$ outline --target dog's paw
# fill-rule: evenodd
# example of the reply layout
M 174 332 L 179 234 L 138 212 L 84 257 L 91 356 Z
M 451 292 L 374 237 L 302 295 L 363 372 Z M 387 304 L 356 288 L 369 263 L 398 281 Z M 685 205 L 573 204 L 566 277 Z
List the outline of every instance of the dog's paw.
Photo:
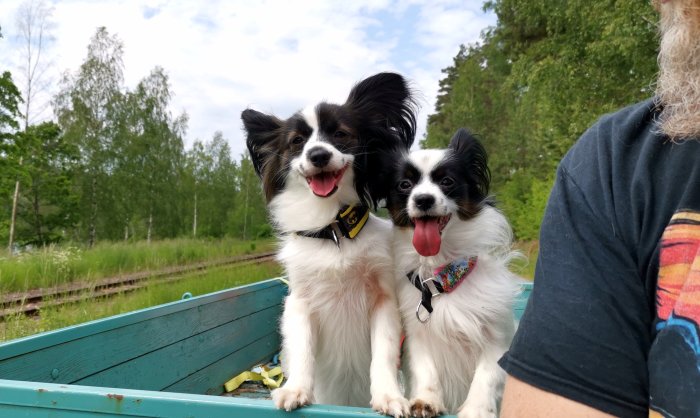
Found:
M 285 409 L 286 411 L 290 411 L 299 407 L 313 403 L 313 395 L 311 390 L 299 387 L 290 387 L 286 385 L 281 388 L 273 390 L 271 393 L 274 404 L 279 409 Z
M 411 416 L 419 418 L 431 418 L 438 415 L 442 414 L 444 411 L 444 407 L 439 400 L 427 400 L 420 398 L 413 398 L 410 403 L 410 410 Z
M 382 414 L 392 416 L 396 418 L 408 416 L 409 412 L 409 404 L 407 400 L 399 394 L 392 395 L 386 392 L 385 394 L 373 395 L 370 404 L 374 410 Z
M 496 406 L 495 402 L 491 403 L 482 403 L 478 404 L 466 402 L 459 410 L 457 416 L 459 418 L 497 418 L 498 416 L 497 406 Z

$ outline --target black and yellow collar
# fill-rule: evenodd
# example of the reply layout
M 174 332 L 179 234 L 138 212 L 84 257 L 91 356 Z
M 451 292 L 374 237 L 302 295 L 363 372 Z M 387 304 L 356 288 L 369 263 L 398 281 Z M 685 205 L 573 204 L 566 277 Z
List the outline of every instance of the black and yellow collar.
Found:
M 333 222 L 320 230 L 304 231 L 300 231 L 294 232 L 298 235 L 306 237 L 317 238 L 330 239 L 339 247 L 341 237 L 352 239 L 356 237 L 362 229 L 368 220 L 370 211 L 368 207 L 364 206 L 346 206 L 341 209 Z

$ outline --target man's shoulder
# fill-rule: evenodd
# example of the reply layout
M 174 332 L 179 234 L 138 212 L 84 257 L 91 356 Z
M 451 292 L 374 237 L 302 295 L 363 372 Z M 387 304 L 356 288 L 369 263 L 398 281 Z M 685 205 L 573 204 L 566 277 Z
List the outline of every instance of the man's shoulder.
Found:
M 614 112 L 603 115 L 594 126 L 599 125 L 615 124 L 623 127 L 627 126 L 632 127 L 636 127 L 643 124 L 653 123 L 654 118 L 660 109 L 660 106 L 655 98 L 648 99 L 625 107 Z
M 586 144 L 586 141 L 605 141 L 609 142 L 611 146 L 618 145 L 626 145 L 632 141 L 636 142 L 641 136 L 652 136 L 656 135 L 656 119 L 658 114 L 659 108 L 654 99 L 650 99 L 625 107 L 614 112 L 603 115 L 585 132 L 577 143 L 582 143 Z
M 569 151 L 562 161 L 563 169 L 574 169 L 583 166 L 593 167 L 603 164 L 611 164 L 613 160 L 630 158 L 634 159 L 636 154 L 640 153 L 649 141 L 660 143 L 664 141 L 654 141 L 659 137 L 657 132 L 656 121 L 659 109 L 654 99 L 649 99 L 602 116 L 580 137 Z

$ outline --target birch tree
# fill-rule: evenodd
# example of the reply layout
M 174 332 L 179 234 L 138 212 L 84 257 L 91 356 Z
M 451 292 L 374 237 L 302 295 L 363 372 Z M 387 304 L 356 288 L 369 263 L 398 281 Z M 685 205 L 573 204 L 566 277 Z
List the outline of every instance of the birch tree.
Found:
M 55 96 L 54 107 L 58 121 L 67 139 L 75 144 L 80 151 L 81 159 L 80 175 L 77 180 L 82 192 L 81 203 L 89 247 L 93 246 L 97 238 L 99 211 L 109 207 L 108 178 L 113 169 L 112 142 L 118 127 L 117 120 L 118 110 L 123 101 L 123 43 L 115 36 L 110 35 L 105 27 L 99 27 L 88 46 L 87 57 L 75 74 L 65 73 L 62 79 L 60 92 Z
M 52 81 L 48 74 L 52 61 L 49 57 L 48 52 L 54 39 L 50 32 L 54 25 L 52 21 L 53 9 L 43 0 L 27 0 L 19 6 L 16 17 L 16 24 L 19 38 L 21 45 L 19 81 L 24 101 L 22 118 L 24 123 L 23 129 L 25 130 L 32 124 L 36 123 L 42 116 L 47 109 L 50 103 L 47 93 Z
M 186 179 L 184 186 L 188 189 L 183 194 L 187 200 L 191 199 L 192 205 L 189 211 L 191 214 L 192 236 L 196 238 L 198 235 L 199 213 L 200 202 L 202 197 L 201 189 L 206 186 L 207 171 L 211 169 L 211 164 L 205 153 L 202 141 L 195 141 L 190 150 L 186 153 L 185 160 L 185 169 Z
M 129 202 L 125 219 L 136 217 L 143 220 L 145 228 L 145 238 L 149 242 L 157 235 L 161 237 L 177 235 L 180 228 L 179 200 L 177 195 L 183 163 L 183 139 L 187 125 L 187 116 L 183 115 L 174 119 L 168 109 L 172 94 L 167 74 L 162 68 L 157 67 L 139 83 L 134 91 L 128 93 L 125 103 L 125 128 L 116 140 L 115 145 L 116 165 L 114 174 L 118 182 L 128 186 L 119 188 L 126 195 L 121 199 Z
M 37 103 L 41 94 L 45 95 L 49 87 L 46 72 L 51 62 L 44 57 L 47 46 L 52 40 L 50 33 L 52 10 L 41 0 L 30 0 L 21 4 L 16 15 L 18 33 L 22 47 L 20 73 L 22 77 L 22 95 L 24 99 L 23 108 L 24 112 L 22 116 L 24 133 L 26 133 L 32 121 L 43 113 L 48 106 L 49 102 Z M 15 180 L 10 223 L 10 248 L 13 244 L 14 232 L 16 228 L 17 208 L 20 192 L 21 183 L 19 177 Z M 24 157 L 20 156 L 19 165 L 22 166 Z

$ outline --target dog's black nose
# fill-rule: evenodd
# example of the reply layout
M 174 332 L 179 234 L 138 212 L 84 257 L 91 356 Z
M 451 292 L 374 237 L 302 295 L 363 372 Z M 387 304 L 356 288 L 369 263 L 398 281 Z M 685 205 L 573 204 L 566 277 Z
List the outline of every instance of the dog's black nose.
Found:
M 307 154 L 307 157 L 312 164 L 316 167 L 321 168 L 326 166 L 330 160 L 332 155 L 329 151 L 324 148 L 320 147 L 316 147 L 309 150 Z
M 416 205 L 419 209 L 424 211 L 429 209 L 435 204 L 435 199 L 433 195 L 427 194 L 421 194 L 417 195 L 413 198 Z

